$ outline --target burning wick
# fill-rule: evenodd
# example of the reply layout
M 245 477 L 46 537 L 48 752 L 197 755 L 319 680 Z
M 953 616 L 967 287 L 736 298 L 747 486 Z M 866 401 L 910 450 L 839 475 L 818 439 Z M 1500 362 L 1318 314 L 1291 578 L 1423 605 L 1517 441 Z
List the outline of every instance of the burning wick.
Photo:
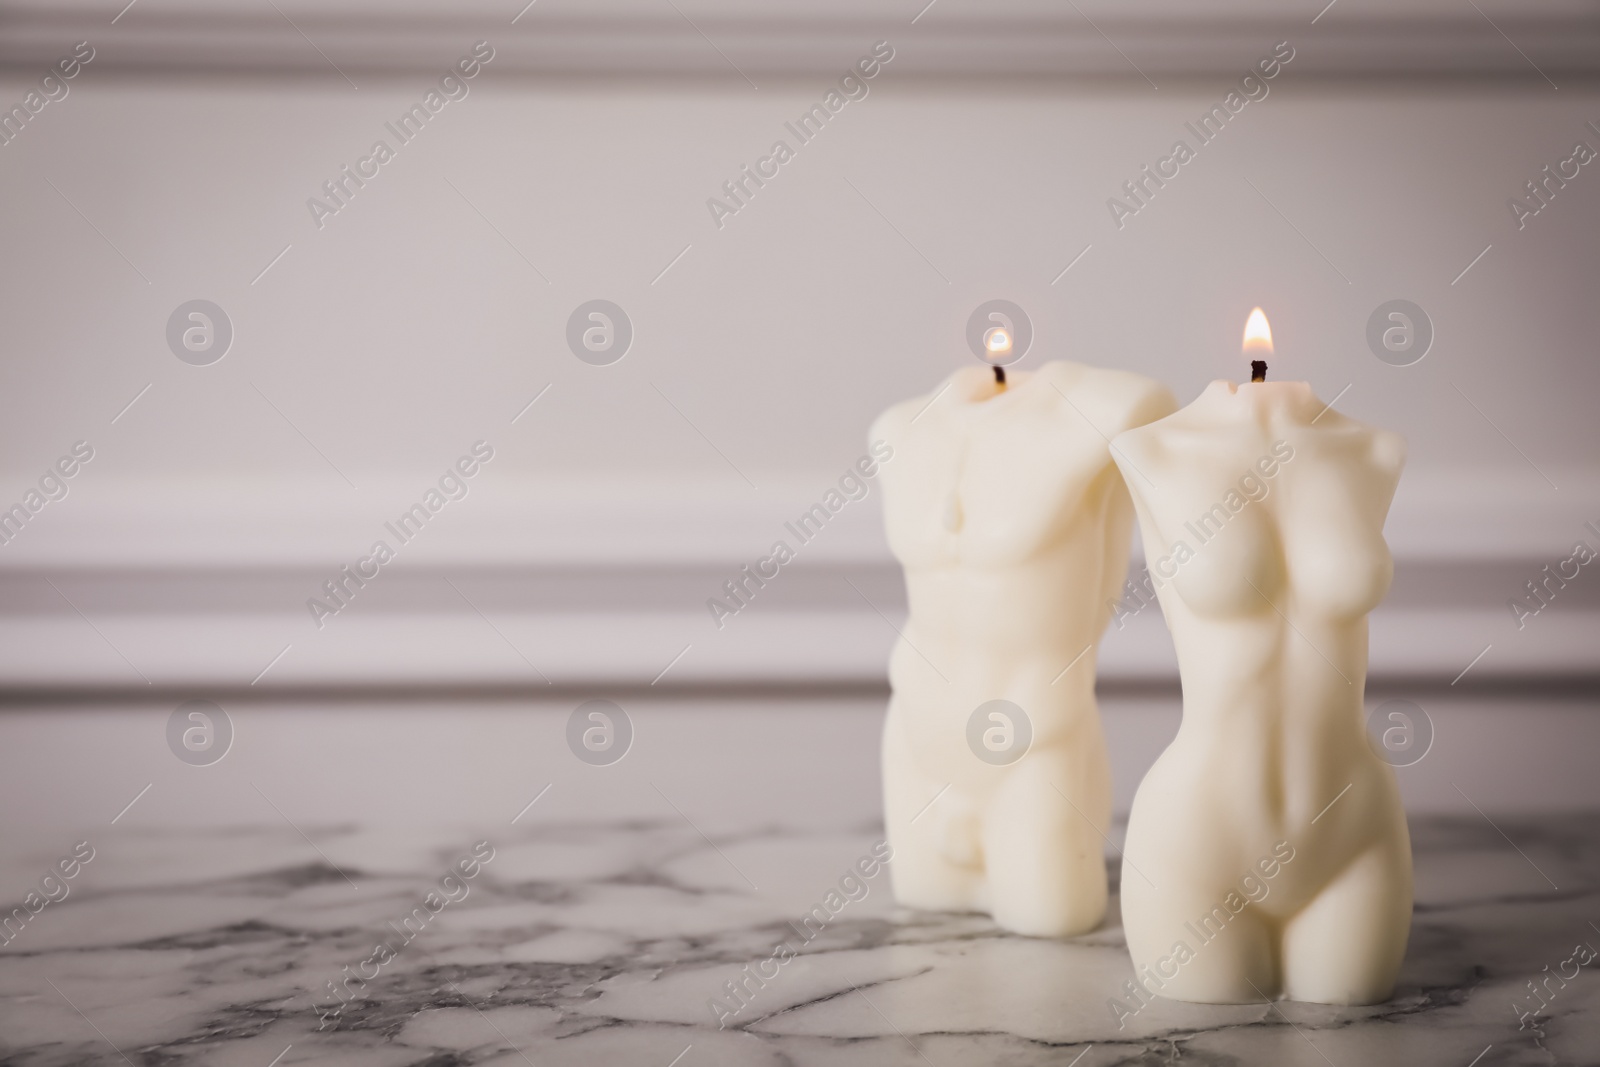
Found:
M 1273 355 L 1274 349 L 1270 326 L 1264 313 L 1260 307 L 1256 307 L 1250 313 L 1244 331 L 1242 350 L 1246 355 L 1254 354 Z M 1267 364 L 1264 359 L 1252 359 L 1251 364 L 1251 382 L 1264 382 L 1266 378 Z
M 986 353 L 991 362 L 1004 359 L 1012 351 L 1012 339 L 1009 331 L 1002 327 L 993 327 L 985 335 L 985 347 Z M 993 368 L 996 384 L 1003 389 L 1006 385 L 1006 377 L 1004 367 L 995 362 Z

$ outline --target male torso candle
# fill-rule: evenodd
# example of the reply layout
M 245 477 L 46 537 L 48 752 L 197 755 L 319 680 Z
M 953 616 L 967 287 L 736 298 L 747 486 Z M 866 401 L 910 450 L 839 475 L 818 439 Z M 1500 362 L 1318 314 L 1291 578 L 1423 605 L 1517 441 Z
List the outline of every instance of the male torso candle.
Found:
M 1304 382 L 1217 382 L 1182 412 L 1117 437 L 1113 450 L 1134 497 L 1157 594 L 1176 647 L 1183 688 L 1182 728 L 1139 787 L 1130 818 L 1121 886 L 1123 922 L 1140 989 L 1130 994 L 1233 1004 L 1279 997 L 1326 1003 L 1371 1003 L 1389 997 L 1407 944 L 1412 898 L 1410 842 L 1393 772 L 1370 748 L 1362 718 L 1370 612 L 1388 591 L 1393 565 L 1381 532 L 1404 460 L 1404 440 L 1328 410 Z
M 896 405 L 879 418 L 870 435 L 893 444 L 895 459 L 882 470 L 888 542 L 905 569 L 910 615 L 889 666 L 893 692 L 882 743 L 886 818 L 896 899 L 903 905 L 938 910 L 985 910 L 1007 929 L 1039 936 L 1063 936 L 1093 929 L 1103 915 L 1107 891 L 1102 836 L 1110 815 L 1109 769 L 1094 696 L 1095 648 L 1125 575 L 1132 507 L 1109 453 L 1109 437 L 1173 411 L 1175 400 L 1157 382 L 1129 373 L 1054 361 L 998 384 L 987 367 L 964 368 L 933 394 Z

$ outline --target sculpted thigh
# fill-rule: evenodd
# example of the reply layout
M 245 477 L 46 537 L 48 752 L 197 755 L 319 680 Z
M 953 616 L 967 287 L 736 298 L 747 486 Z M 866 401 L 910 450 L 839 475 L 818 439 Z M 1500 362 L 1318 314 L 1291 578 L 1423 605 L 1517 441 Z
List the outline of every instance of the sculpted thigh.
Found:
M 1198 893 L 1170 899 L 1158 928 L 1145 931 L 1150 944 L 1144 953 L 1132 952 L 1135 966 L 1149 988 L 1165 997 L 1200 1003 L 1246 1003 L 1275 998 L 1281 993 L 1275 932 L 1269 919 L 1250 905 L 1233 914 L 1222 903 L 1227 891 L 1223 888 L 1210 901 Z
M 970 797 L 923 770 L 904 736 L 905 719 L 891 713 L 885 726 L 882 755 L 886 832 L 895 857 L 890 870 L 896 898 L 903 905 L 934 910 L 964 910 L 973 906 L 981 874 L 981 847 L 976 817 Z
M 1366 848 L 1285 925 L 1282 941 L 1286 992 L 1295 1000 L 1333 1004 L 1364 1004 L 1384 1001 L 1392 993 L 1409 935 L 1413 886 L 1408 841 L 1390 839 Z
M 1142 975 L 1145 967 L 1166 985 L 1154 991 L 1166 996 L 1197 1002 L 1240 1003 L 1276 996 L 1280 988 L 1276 924 L 1241 888 L 1241 879 L 1252 872 L 1256 849 L 1239 841 L 1240 830 L 1230 819 L 1202 802 L 1208 790 L 1197 788 L 1187 762 L 1169 748 L 1141 785 L 1130 818 L 1120 886 L 1123 924 L 1130 955 Z
M 986 883 L 991 914 L 1006 928 L 1035 936 L 1072 936 L 1095 928 L 1104 916 L 1107 894 L 1103 833 L 1108 817 L 1105 801 L 1098 797 L 1092 763 L 1063 750 L 1034 751 L 1013 767 L 982 812 Z

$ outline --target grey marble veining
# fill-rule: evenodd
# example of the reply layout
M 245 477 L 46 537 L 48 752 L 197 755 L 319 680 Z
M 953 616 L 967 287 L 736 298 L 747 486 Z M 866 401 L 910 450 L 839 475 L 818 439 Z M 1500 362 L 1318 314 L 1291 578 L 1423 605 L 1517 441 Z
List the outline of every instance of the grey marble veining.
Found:
M 1418 906 L 1398 994 L 1386 1005 L 1345 1008 L 1290 1003 L 1214 1007 L 1155 1001 L 1120 1025 L 1108 1002 L 1133 975 L 1114 916 L 1090 936 L 1060 943 L 1004 935 L 983 917 L 903 912 L 891 905 L 886 871 L 860 876 L 876 837 L 871 827 L 826 834 L 779 829 L 704 837 L 686 822 L 589 825 L 520 824 L 452 833 L 267 827 L 225 831 L 108 831 L 58 902 L 44 905 L 0 946 L 0 1063 L 8 1065 L 411 1065 L 626 1064 L 686 1067 L 714 1064 L 1050 1064 L 1493 1065 L 1600 1064 L 1600 962 L 1573 963 L 1575 946 L 1600 943 L 1600 826 L 1592 816 L 1414 821 Z M 10 859 L 44 875 L 75 843 Z M 336 997 L 327 984 L 362 974 Z M 1542 1000 L 1525 983 L 1545 978 Z M 726 984 L 743 980 L 742 1004 Z

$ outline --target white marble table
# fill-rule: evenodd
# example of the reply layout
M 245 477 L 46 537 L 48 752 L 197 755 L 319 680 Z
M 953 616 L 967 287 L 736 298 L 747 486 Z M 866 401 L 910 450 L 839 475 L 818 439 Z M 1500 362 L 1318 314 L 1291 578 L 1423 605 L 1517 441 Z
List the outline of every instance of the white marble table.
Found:
M 1398 996 L 1389 1004 L 1355 1009 L 1293 1004 L 1211 1007 L 1155 1002 L 1120 1029 L 1107 1001 L 1132 974 L 1115 918 L 1094 935 L 1061 943 L 1006 936 L 981 917 L 904 913 L 890 905 L 886 873 L 865 881 L 862 900 L 826 897 L 876 839 L 873 826 L 831 833 L 773 830 L 704 837 L 686 821 L 595 825 L 541 823 L 535 809 L 513 826 L 404 833 L 277 826 L 226 832 L 105 828 L 63 900 L 44 906 L 0 948 L 0 1063 L 8 1065 L 431 1065 L 928 1064 L 1154 1064 L 1387 1065 L 1597 1064 L 1600 1053 L 1600 961 L 1554 990 L 1537 1023 L 1519 1031 L 1513 1001 L 1532 1006 L 1525 981 L 1562 968 L 1577 942 L 1600 943 L 1600 823 L 1590 817 L 1424 820 L 1414 826 L 1418 878 L 1415 926 Z M 430 913 L 425 895 L 481 839 L 495 851 L 473 878 L 447 884 Z M 710 1004 L 748 964 L 775 977 L 746 983 L 746 1006 L 724 998 L 724 1028 Z M 326 987 L 347 967 L 374 976 L 341 1007 Z M 806 943 L 789 923 L 830 902 L 841 905 Z M 40 875 L 73 845 L 28 853 Z M 767 964 L 780 938 L 799 948 L 796 959 Z M 385 962 L 373 949 L 385 937 L 395 954 Z M 396 930 L 413 914 L 409 944 Z

